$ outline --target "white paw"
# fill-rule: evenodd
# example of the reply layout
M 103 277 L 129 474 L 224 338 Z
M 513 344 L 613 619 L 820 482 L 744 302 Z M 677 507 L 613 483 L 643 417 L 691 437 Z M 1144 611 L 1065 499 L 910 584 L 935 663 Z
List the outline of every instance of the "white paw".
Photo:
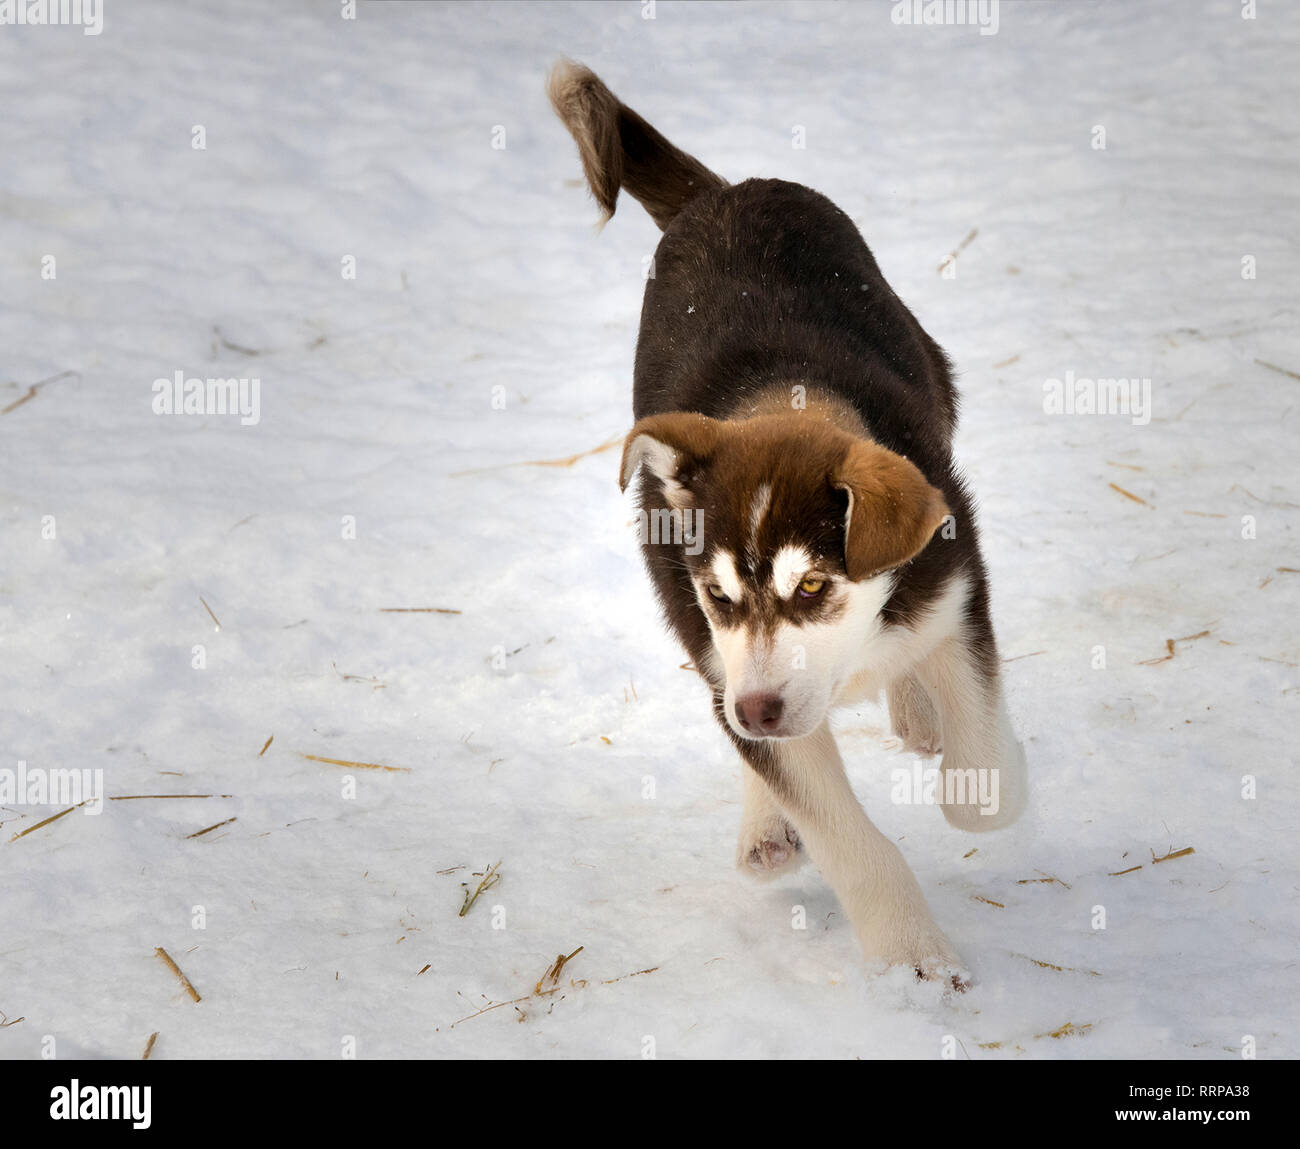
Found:
M 945 987 L 961 992 L 970 987 L 970 974 L 948 939 L 929 917 L 925 911 L 922 920 L 889 923 L 865 936 L 859 935 L 864 955 L 869 961 L 882 962 L 890 966 L 910 967 L 918 979 L 943 983 Z
M 743 827 L 738 841 L 737 866 L 743 871 L 764 881 L 796 869 L 806 858 L 797 830 L 783 816 L 770 817 L 753 827 Z
M 887 692 L 889 712 L 894 731 L 902 741 L 904 749 L 924 757 L 931 757 L 941 753 L 942 747 L 938 716 L 933 703 L 925 689 L 913 678 L 908 677 L 891 686 Z
M 949 989 L 964 990 L 970 985 L 970 975 L 956 950 L 935 921 L 923 898 L 902 898 L 886 907 L 876 903 L 871 912 L 857 923 L 858 942 L 867 961 L 911 968 L 920 980 L 943 982 Z

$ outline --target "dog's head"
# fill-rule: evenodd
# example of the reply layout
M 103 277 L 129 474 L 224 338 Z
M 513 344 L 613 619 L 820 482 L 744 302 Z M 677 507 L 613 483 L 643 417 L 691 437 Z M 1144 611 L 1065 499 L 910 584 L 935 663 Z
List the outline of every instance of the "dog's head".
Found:
M 817 729 L 839 692 L 869 659 L 868 647 L 881 629 L 880 613 L 893 590 L 896 569 L 924 549 L 948 511 L 943 497 L 906 458 L 806 413 L 759 416 L 726 422 L 691 413 L 668 413 L 641 419 L 625 441 L 620 482 L 625 489 L 639 465 L 646 468 L 670 511 L 683 516 L 692 545 L 677 550 L 714 638 L 714 666 L 701 668 L 724 692 L 725 718 L 737 735 L 747 739 L 801 738 Z

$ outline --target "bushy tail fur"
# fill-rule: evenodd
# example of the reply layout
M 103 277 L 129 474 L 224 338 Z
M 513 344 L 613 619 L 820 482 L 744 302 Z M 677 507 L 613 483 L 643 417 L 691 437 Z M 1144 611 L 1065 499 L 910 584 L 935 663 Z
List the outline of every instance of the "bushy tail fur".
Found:
M 677 148 L 615 96 L 591 70 L 575 62 L 562 59 L 553 70 L 548 81 L 548 93 L 555 110 L 577 142 L 587 181 L 602 211 L 601 226 L 613 216 L 620 186 L 641 202 L 660 229 L 664 229 L 691 199 L 703 192 L 727 186 L 726 181 Z

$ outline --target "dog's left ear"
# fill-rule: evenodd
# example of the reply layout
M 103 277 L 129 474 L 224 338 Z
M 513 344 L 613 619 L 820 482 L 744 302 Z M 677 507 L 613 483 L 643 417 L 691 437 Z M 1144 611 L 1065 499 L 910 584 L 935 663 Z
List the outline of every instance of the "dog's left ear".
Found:
M 626 438 L 620 470 L 620 488 L 625 491 L 639 465 L 644 464 L 662 483 L 670 502 L 685 492 L 677 478 L 688 466 L 706 461 L 716 448 L 722 431 L 719 421 L 697 413 L 671 412 L 647 417 L 637 422 Z
M 854 441 L 832 479 L 833 485 L 849 494 L 845 523 L 845 565 L 849 579 L 856 581 L 900 565 L 923 550 L 949 511 L 941 491 L 930 485 L 918 468 L 907 459 L 869 440 Z

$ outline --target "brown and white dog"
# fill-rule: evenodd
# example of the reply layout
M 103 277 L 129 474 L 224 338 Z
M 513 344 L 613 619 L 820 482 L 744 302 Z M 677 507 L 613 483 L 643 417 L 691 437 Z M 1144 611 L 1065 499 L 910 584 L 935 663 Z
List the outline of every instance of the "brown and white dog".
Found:
M 549 98 L 577 143 L 588 182 L 607 222 L 622 187 L 640 201 L 663 231 L 645 294 L 634 372 L 634 426 L 625 443 L 620 480 L 625 490 L 639 468 L 642 517 L 644 556 L 664 613 L 713 693 L 714 713 L 747 765 L 738 864 L 764 878 L 801 864 L 805 848 L 833 887 L 869 960 L 913 966 L 922 976 L 965 985 L 960 959 L 934 919 L 903 855 L 870 821 L 853 794 L 828 724 L 832 708 L 886 692 L 892 723 L 907 748 L 925 756 L 943 752 L 938 799 L 950 824 L 968 832 L 1003 828 L 1018 818 L 1026 799 L 1026 761 L 1006 715 L 972 500 L 951 458 L 958 401 L 946 357 L 890 288 L 849 217 L 804 185 L 754 178 L 733 186 L 669 143 L 584 67 L 565 60 L 550 75 Z

